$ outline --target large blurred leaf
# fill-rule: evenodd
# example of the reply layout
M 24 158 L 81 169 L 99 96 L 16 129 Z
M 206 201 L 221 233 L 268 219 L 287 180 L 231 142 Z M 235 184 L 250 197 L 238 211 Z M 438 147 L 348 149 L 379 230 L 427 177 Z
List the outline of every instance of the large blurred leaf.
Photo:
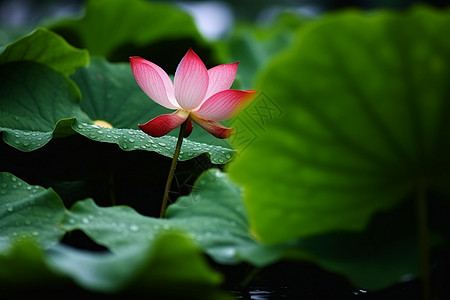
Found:
M 144 293 L 154 296 L 175 297 L 191 297 L 197 299 L 218 299 L 212 295 L 218 292 L 211 290 L 223 281 L 221 275 L 209 267 L 198 249 L 188 237 L 178 233 L 166 233 L 157 237 L 151 244 L 146 241 L 117 254 L 82 251 L 60 246 L 51 249 L 48 260 L 53 269 L 72 278 L 79 284 L 87 289 L 100 292 L 117 292 L 127 288 L 137 294 Z
M 185 235 L 174 233 L 167 233 L 157 238 L 152 245 L 144 248 L 135 248 L 121 254 L 97 253 L 60 245 L 55 246 L 45 251 L 30 240 L 25 240 L 13 244 L 11 248 L 5 253 L 0 253 L 0 288 L 3 297 L 8 298 L 28 294 L 32 291 L 41 295 L 52 296 L 60 291 L 69 292 L 73 295 L 91 295 L 99 298 L 100 294 L 90 294 L 82 289 L 99 293 L 109 293 L 120 292 L 122 296 L 126 295 L 132 297 L 143 295 L 147 297 L 179 299 L 191 298 L 196 299 L 230 299 L 217 288 L 223 277 L 210 268 L 196 246 Z M 77 288 L 69 279 L 70 278 L 82 288 Z
M 158 219 L 142 216 L 129 207 L 121 206 L 105 208 L 97 206 L 94 202 L 90 200 L 79 202 L 75 205 L 63 220 L 62 225 L 65 230 L 81 229 L 96 242 L 107 247 L 115 253 L 121 253 L 135 247 L 143 247 L 150 241 L 154 240 L 160 233 L 170 230 L 187 231 L 208 254 L 218 262 L 230 264 L 246 261 L 259 265 L 266 265 L 280 257 L 283 247 L 266 247 L 254 241 L 249 232 L 246 215 L 241 198 L 239 187 L 229 181 L 226 175 L 218 170 L 212 169 L 200 176 L 189 196 L 182 197 L 174 204 L 169 207 L 167 215 L 169 219 Z
M 3 131 L 3 140 L 11 146 L 24 151 L 30 151 L 40 148 L 50 141 L 53 136 L 61 136 L 73 134 L 70 125 L 71 121 L 62 119 L 73 117 L 86 121 L 90 119 L 81 110 L 79 106 L 80 93 L 76 86 L 70 80 L 60 73 L 44 65 L 33 62 L 20 61 L 3 64 L 0 73 L 0 131 Z
M 92 55 L 99 55 L 110 58 L 119 48 L 125 45 L 131 45 L 128 51 L 135 47 L 140 47 L 161 41 L 166 41 L 177 38 L 192 39 L 199 39 L 199 34 L 191 17 L 186 13 L 172 5 L 163 3 L 158 3 L 140 0 L 92 0 L 87 2 L 84 16 L 77 20 L 64 20 L 52 26 L 52 29 L 71 40 L 75 45 L 87 48 Z M 121 57 L 121 60 L 125 60 L 131 55 L 137 55 L 137 53 L 128 53 L 126 57 Z M 173 54 L 178 49 L 171 49 Z M 187 48 L 182 50 L 186 52 Z
M 150 137 L 137 128 L 137 124 L 143 124 L 152 118 L 170 111 L 152 101 L 142 91 L 137 84 L 132 74 L 129 64 L 116 63 L 112 64 L 100 59 L 93 59 L 89 68 L 79 69 L 77 73 L 72 77 L 80 88 L 83 96 L 81 104 L 81 108 L 87 113 L 92 120 L 101 120 L 109 123 L 115 128 L 100 128 L 93 124 L 78 122 L 73 126 L 74 130 L 91 139 L 102 142 L 116 143 L 124 150 L 142 150 L 153 151 L 168 157 L 173 157 L 176 140 L 175 136 L 167 136 L 159 138 Z M 183 142 L 182 150 L 179 160 L 187 160 L 206 152 L 213 163 L 222 164 L 227 162 L 231 159 L 234 152 L 226 141 L 217 139 L 201 128 L 196 126 L 192 135 Z M 179 128 L 170 133 L 177 136 Z
M 450 131 L 449 112 L 450 40 L 443 38 L 450 29 L 450 16 L 448 12 L 441 13 L 419 9 L 404 15 L 381 13 L 368 17 L 352 12 L 330 16 L 299 31 L 295 45 L 274 60 L 260 78 L 258 86 L 268 94 L 284 111 L 283 117 L 266 123 L 262 129 L 255 126 L 251 115 L 242 115 L 242 122 L 254 128 L 259 138 L 244 151 L 230 168 L 231 175 L 245 187 L 245 198 L 253 230 L 264 243 L 275 243 L 337 230 L 363 230 L 375 212 L 391 208 L 414 193 L 418 184 L 425 184 L 428 189 L 448 194 Z
M 239 60 L 239 78 L 242 82 L 242 89 L 250 89 L 254 87 L 253 84 L 256 74 L 267 64 L 274 55 L 283 50 L 291 44 L 296 30 L 306 22 L 296 13 L 283 12 L 269 23 L 257 26 L 253 23 L 248 24 L 244 23 L 238 23 L 233 29 L 233 33 L 227 41 L 225 41 L 221 48 L 224 56 L 228 57 L 232 60 Z
M 404 202 L 390 211 L 376 214 L 366 230 L 362 232 L 339 231 L 305 238 L 300 240 L 297 246 L 303 251 L 309 253 L 309 259 L 326 269 L 343 274 L 357 287 L 367 290 L 379 290 L 401 281 L 406 281 L 419 277 L 419 265 L 418 261 L 419 253 L 417 235 L 417 222 L 415 218 L 415 207 L 408 202 Z M 432 247 L 441 241 L 438 235 L 432 233 Z
M 47 190 L 38 186 L 31 186 L 9 173 L 1 172 L 0 175 L 0 252 L 3 252 L 13 244 L 21 240 L 28 239 L 33 239 L 39 242 L 41 246 L 47 248 L 55 244 L 63 236 L 64 231 L 57 227 L 57 224 L 63 216 L 65 211 L 64 207 L 58 195 L 51 189 Z
M 18 241 L 12 242 L 8 250 L 0 252 L 0 289 L 3 298 L 9 298 L 32 291 L 39 292 L 40 295 L 53 293 L 57 290 L 67 287 L 64 283 L 64 277 L 54 271 L 49 265 L 44 251 L 41 246 L 37 244 L 29 238 Z M 67 279 L 65 283 L 69 283 Z
M 89 55 L 87 51 L 75 48 L 67 43 L 62 37 L 43 28 L 39 28 L 31 33 L 6 46 L 0 54 L 0 64 L 17 61 L 34 61 L 46 65 L 51 68 L 64 74 L 69 75 L 75 72 L 78 67 L 85 66 L 89 63 Z

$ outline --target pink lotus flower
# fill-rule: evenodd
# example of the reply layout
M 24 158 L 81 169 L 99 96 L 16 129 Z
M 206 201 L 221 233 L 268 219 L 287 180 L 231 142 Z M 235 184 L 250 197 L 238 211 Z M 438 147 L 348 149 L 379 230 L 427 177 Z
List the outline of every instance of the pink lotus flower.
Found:
M 175 113 L 158 116 L 139 127 L 144 132 L 154 137 L 162 137 L 186 121 L 188 122 L 183 137 L 189 136 L 193 128 L 191 120 L 218 138 L 228 138 L 231 134 L 231 128 L 224 127 L 219 122 L 230 118 L 236 114 L 255 97 L 256 91 L 252 90 L 245 91 L 230 89 L 236 75 L 238 63 L 226 64 L 219 65 L 208 70 L 202 61 L 193 50 L 190 48 L 177 67 L 173 83 L 166 72 L 155 64 L 140 57 L 130 57 L 131 68 L 138 85 L 155 102 L 169 109 L 176 109 Z

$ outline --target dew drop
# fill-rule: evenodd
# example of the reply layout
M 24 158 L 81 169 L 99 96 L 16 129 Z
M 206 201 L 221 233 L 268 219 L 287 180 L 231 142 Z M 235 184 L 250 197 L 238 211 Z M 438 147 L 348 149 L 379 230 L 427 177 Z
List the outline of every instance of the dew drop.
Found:
M 83 128 L 83 125 L 79 124 L 76 126 L 80 129 Z
M 83 218 L 82 221 L 84 224 L 88 224 L 90 222 L 88 218 Z
M 7 208 L 8 213 L 9 212 L 13 212 L 14 208 L 10 206 L 8 207 Z
M 19 140 L 15 140 L 15 144 L 20 144 L 20 141 Z
M 97 133 L 102 134 L 104 132 L 101 130 L 97 130 Z
M 17 180 L 17 178 L 15 177 L 11 177 L 11 180 L 14 182 L 18 181 Z
M 129 227 L 130 231 L 135 232 L 137 232 L 139 229 L 140 228 L 136 225 L 134 224 Z
M 158 142 L 158 145 L 163 146 L 163 147 L 167 145 L 166 144 L 162 142 Z
M 131 144 L 132 143 L 135 141 L 133 138 L 129 138 L 128 140 Z
M 39 234 L 39 232 L 35 231 L 33 232 L 32 233 L 33 236 L 38 236 Z

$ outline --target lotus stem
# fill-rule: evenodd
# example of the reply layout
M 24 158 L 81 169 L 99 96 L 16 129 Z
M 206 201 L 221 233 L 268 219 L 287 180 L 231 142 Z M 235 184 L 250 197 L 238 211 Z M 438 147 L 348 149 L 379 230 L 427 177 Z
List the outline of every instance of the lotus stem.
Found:
M 183 140 L 184 134 L 189 118 L 180 126 L 180 130 L 175 150 L 168 176 L 163 197 L 160 214 L 160 218 L 164 218 L 165 216 L 168 203 L 170 189 L 173 178 L 181 148 Z

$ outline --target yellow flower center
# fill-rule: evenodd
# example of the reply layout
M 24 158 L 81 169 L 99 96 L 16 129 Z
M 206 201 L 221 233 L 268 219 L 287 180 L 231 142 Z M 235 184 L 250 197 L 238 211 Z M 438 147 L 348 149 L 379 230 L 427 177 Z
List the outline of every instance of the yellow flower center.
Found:
M 98 126 L 100 127 L 109 128 L 113 128 L 113 126 L 109 123 L 105 121 L 101 120 L 95 120 L 93 123 Z

